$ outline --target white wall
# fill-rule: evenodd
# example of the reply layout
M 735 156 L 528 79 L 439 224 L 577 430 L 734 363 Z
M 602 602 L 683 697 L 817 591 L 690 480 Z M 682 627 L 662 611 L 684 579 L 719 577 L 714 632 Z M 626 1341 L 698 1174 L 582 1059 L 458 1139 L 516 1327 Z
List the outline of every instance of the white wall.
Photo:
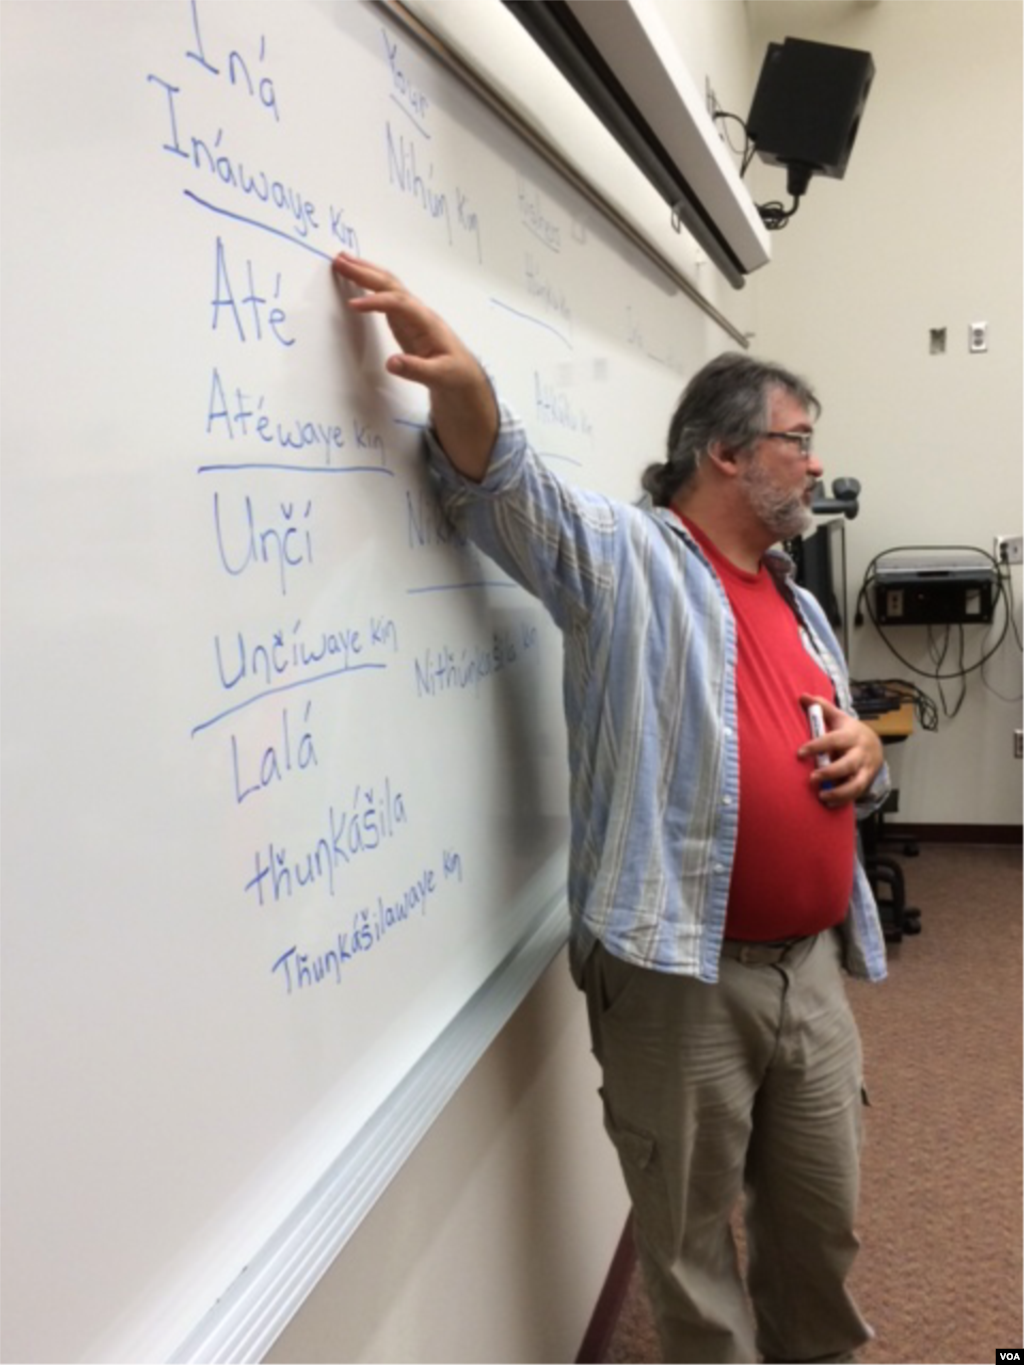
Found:
M 767 42 L 795 36 L 869 50 L 878 70 L 844 181 L 816 178 L 790 226 L 773 236 L 774 260 L 756 279 L 758 309 L 754 350 L 791 364 L 813 379 L 826 407 L 818 430 L 827 479 L 850 474 L 863 482 L 860 516 L 847 524 L 851 591 L 855 597 L 869 559 L 888 548 L 906 545 L 974 544 L 991 552 L 994 535 L 1022 532 L 1021 103 L 1022 6 L 1014 0 L 897 0 L 784 4 L 755 0 L 749 7 L 757 32 L 757 68 Z M 1010 636 L 984 673 L 1003 701 L 973 672 L 961 713 L 933 735 L 921 734 L 889 754 L 900 789 L 900 821 L 1011 826 L 1021 822 L 1021 764 L 1012 757 L 1012 730 L 1021 725 L 1021 657 Z M 851 663 L 858 677 L 913 677 L 886 649 L 870 624 L 851 635 Z M 889 638 L 911 663 L 930 668 L 923 627 L 892 630 Z M 785 197 L 783 173 L 756 162 L 750 173 L 759 198 Z M 989 323 L 991 350 L 981 356 L 967 353 L 967 324 L 979 319 Z M 949 348 L 944 356 L 928 355 L 929 328 L 947 327 Z M 980 658 L 979 627 L 969 633 L 967 662 Z M 1020 626 L 1021 570 L 1012 573 Z M 936 686 L 917 677 L 917 682 L 939 700 Z

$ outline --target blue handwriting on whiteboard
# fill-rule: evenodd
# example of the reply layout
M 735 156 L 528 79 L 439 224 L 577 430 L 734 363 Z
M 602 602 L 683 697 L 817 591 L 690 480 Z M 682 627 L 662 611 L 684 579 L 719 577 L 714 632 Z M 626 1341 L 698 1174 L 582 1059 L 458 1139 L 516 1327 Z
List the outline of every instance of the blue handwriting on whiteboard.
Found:
M 541 422 L 557 425 L 564 429 L 579 433 L 585 436 L 592 436 L 592 426 L 585 410 L 577 408 L 565 391 L 548 382 L 544 381 L 539 373 L 534 371 L 534 387 L 535 409 Z
M 360 254 L 359 238 L 355 228 L 345 221 L 343 209 L 330 204 L 329 211 L 331 235 L 338 240 L 347 251 L 354 254 Z
M 302 715 L 302 730 L 296 738 L 292 717 L 288 706 L 281 709 L 280 738 L 264 748 L 261 756 L 252 764 L 246 763 L 236 733 L 230 736 L 234 799 L 239 806 L 248 798 L 284 781 L 293 773 L 302 772 L 317 766 L 318 760 L 310 724 L 312 702 L 307 702 Z
M 446 643 L 436 650 L 429 648 L 413 661 L 417 697 L 436 697 L 445 693 L 473 689 L 477 695 L 483 681 L 514 665 L 520 657 L 520 650 L 525 651 L 536 646 L 538 637 L 536 628 L 522 623 L 518 645 L 512 630 L 495 631 L 491 646 L 463 648 L 458 654 Z
M 443 872 L 446 879 L 456 879 L 461 883 L 463 879 L 463 865 L 461 855 L 455 850 L 446 848 L 443 852 L 442 859 Z
M 272 841 L 254 853 L 255 873 L 244 886 L 244 891 L 254 893 L 260 906 L 288 901 L 308 887 L 326 882 L 328 893 L 334 897 L 338 872 L 365 855 L 374 852 L 395 838 L 409 818 L 402 793 L 392 790 L 390 779 L 386 777 L 379 788 L 356 786 L 351 806 L 340 810 L 330 804 L 324 820 L 324 832 L 296 855 Z
M 426 177 L 421 174 L 418 166 L 416 145 L 406 140 L 404 134 L 398 134 L 397 142 L 389 120 L 386 125 L 389 183 L 416 201 L 429 217 L 435 220 L 444 219 L 449 243 L 452 243 L 451 219 L 447 193 L 435 190 L 431 182 L 434 170 L 433 163 L 429 166 Z
M 286 348 L 295 345 L 295 338 L 285 334 L 287 315 L 281 307 L 268 303 L 267 295 L 257 292 L 252 261 L 248 257 L 245 262 L 245 272 L 247 280 L 247 293 L 237 294 L 232 284 L 223 240 L 218 236 L 216 242 L 215 294 L 212 303 L 212 330 L 217 332 L 222 310 L 226 310 L 234 324 L 239 339 L 244 343 L 251 338 L 261 342 L 264 337 L 264 323 L 273 338 Z M 273 289 L 275 299 L 280 295 L 281 275 L 277 273 Z M 245 317 L 251 316 L 248 334 L 241 309 L 246 310 Z
M 359 452 L 365 452 L 367 456 L 375 456 L 383 466 L 385 462 L 385 451 L 383 439 L 374 429 L 354 416 L 352 423 L 354 448 Z
M 416 909 L 425 916 L 428 901 L 436 893 L 438 882 L 433 868 L 425 868 L 419 878 L 411 885 L 402 890 L 394 900 L 386 902 L 380 895 L 377 896 L 376 913 L 376 934 L 378 941 L 383 938 L 388 931 L 397 927 L 408 920 Z
M 458 225 L 468 234 L 475 235 L 478 262 L 482 262 L 483 257 L 478 213 L 472 208 L 469 196 L 456 185 L 455 190 Z
M 332 464 L 332 451 L 344 449 L 345 439 L 341 425 L 330 419 L 325 423 L 304 418 L 274 419 L 264 411 L 265 395 L 249 395 L 239 387 L 235 387 L 233 404 L 229 399 L 218 368 L 212 369 L 211 388 L 206 421 L 206 435 L 224 434 L 231 440 L 252 435 L 265 444 L 287 449 L 324 448 L 324 464 Z
M 192 727 L 193 737 L 241 711 L 279 694 L 314 685 L 352 673 L 386 669 L 389 665 L 378 657 L 379 653 L 398 652 L 397 628 L 391 618 L 371 616 L 365 634 L 349 627 L 302 637 L 302 621 L 296 621 L 290 634 L 285 629 L 274 629 L 269 636 L 255 642 L 247 639 L 240 630 L 237 635 L 237 672 L 225 671 L 225 652 L 219 634 L 214 640 L 220 684 L 226 690 L 232 690 L 248 678 L 257 688 Z
M 315 952 L 302 951 L 296 943 L 280 954 L 270 969 L 271 975 L 278 975 L 288 995 L 328 982 L 340 986 L 344 977 L 361 958 L 409 923 L 426 918 L 428 904 L 443 888 L 435 869 L 426 865 L 412 883 L 390 901 L 378 894 L 373 912 L 366 906 L 353 913 L 351 929 L 335 933 L 328 945 Z M 462 880 L 462 858 L 456 850 L 446 849 L 443 854 L 443 880 Z
M 342 670 L 351 669 L 381 653 L 396 653 L 398 648 L 397 628 L 392 618 L 371 616 L 366 631 L 346 625 L 331 631 L 313 628 L 307 637 L 301 619 L 296 620 L 290 631 L 282 628 L 272 629 L 268 636 L 254 643 L 241 630 L 237 632 L 234 664 L 226 668 L 226 656 L 232 652 L 227 645 L 222 647 L 220 634 L 214 637 L 218 677 L 222 688 L 229 691 L 248 679 L 264 686 L 318 667 L 327 660 Z
M 524 267 L 527 290 L 531 298 L 539 299 L 549 311 L 558 315 L 568 321 L 572 322 L 572 312 L 565 295 L 562 290 L 545 276 L 541 267 L 530 253 L 526 253 Z
M 468 540 L 445 515 L 435 496 L 425 489 L 421 489 L 414 495 L 410 490 L 406 490 L 407 510 L 407 533 L 409 546 L 414 549 L 430 546 L 446 546 L 450 544 L 463 548 L 468 547 Z
M 569 464 L 581 468 L 585 467 L 583 461 L 561 453 L 543 450 L 537 450 L 536 454 L 546 462 L 559 462 Z
M 400 50 L 397 40 L 392 40 L 382 27 L 381 34 L 392 80 L 392 99 L 396 104 L 409 118 L 419 132 L 429 139 L 430 135 L 425 126 L 428 118 L 430 103 L 425 93 L 418 89 L 400 64 L 399 55 Z
M 348 443 L 342 425 L 332 416 L 325 421 L 303 416 L 278 417 L 266 411 L 266 397 L 262 394 L 250 394 L 237 385 L 232 389 L 222 378 L 218 368 L 213 366 L 205 429 L 207 436 L 225 436 L 231 441 L 247 438 L 258 440 L 263 446 L 292 451 L 312 450 L 328 468 L 335 464 L 335 453 L 345 449 Z M 387 454 L 383 438 L 372 426 L 358 418 L 351 420 L 351 450 L 361 467 L 371 460 L 383 470 L 387 464 Z
M 515 308 L 499 299 L 492 297 L 490 300 L 491 304 L 522 320 L 544 329 L 555 336 L 570 350 L 574 350 L 572 341 L 551 324 L 519 309 Z
M 434 186 L 434 164 L 430 162 L 425 175 L 421 172 L 416 143 L 400 133 L 396 137 L 389 120 L 386 125 L 389 183 L 403 194 L 413 199 L 430 218 L 437 222 L 444 221 L 449 245 L 454 245 L 453 222 L 449 193 Z M 455 202 L 454 225 L 475 240 L 477 260 L 482 262 L 482 242 L 479 216 L 472 205 L 468 194 L 456 185 L 454 190 Z
M 354 914 L 351 931 L 337 932 L 329 947 L 314 954 L 300 951 L 297 945 L 292 946 L 279 956 L 271 968 L 271 976 L 279 973 L 288 995 L 333 980 L 335 985 L 341 985 L 343 968 L 374 947 L 376 942 L 370 923 L 369 910 L 363 909 Z
M 408 595 L 422 595 L 431 593 L 473 591 L 487 589 L 517 589 L 518 585 L 511 580 L 491 579 L 475 579 L 456 582 L 425 585 L 405 589 Z
M 258 527 L 251 496 L 246 494 L 240 506 L 236 504 L 232 513 L 226 513 L 222 508 L 221 496 L 218 492 L 212 497 L 217 549 L 221 564 L 227 573 L 235 577 L 262 565 L 277 569 L 280 593 L 286 596 L 288 590 L 287 575 L 290 570 L 314 563 L 311 527 L 309 521 L 313 508 L 312 498 L 299 508 L 292 502 L 278 502 L 269 515 L 271 524 L 265 523 Z
M 648 358 L 661 364 L 670 365 L 670 359 L 650 349 L 647 344 L 642 326 L 635 316 L 632 307 L 627 304 L 626 329 L 626 344 L 641 352 Z
M 558 254 L 561 250 L 561 231 L 558 225 L 551 221 L 545 213 L 539 193 L 535 190 L 531 194 L 522 178 L 518 178 L 517 200 L 521 223 L 549 250 Z
M 250 97 L 258 98 L 260 104 L 271 112 L 275 120 L 279 122 L 280 117 L 274 84 L 270 77 L 263 76 L 255 83 L 248 63 L 238 50 L 232 50 L 227 56 L 227 73 L 232 86 L 238 86 L 240 81 Z M 197 62 L 206 71 L 214 76 L 221 76 L 221 68 L 214 66 L 205 53 L 199 20 L 198 0 L 191 0 L 192 27 L 197 51 L 187 50 L 186 57 Z M 257 61 L 263 63 L 266 59 L 266 38 L 261 35 Z
M 181 87 L 174 85 L 151 73 L 148 81 L 163 88 L 167 95 L 171 139 L 162 143 L 162 149 L 189 162 L 195 170 L 208 174 L 221 184 L 238 192 L 245 197 L 252 197 L 289 215 L 288 221 L 294 233 L 302 239 L 321 227 L 317 206 L 299 190 L 261 168 L 256 169 L 223 150 L 224 129 L 219 127 L 213 137 L 183 136 L 179 128 L 176 98 L 181 92 Z

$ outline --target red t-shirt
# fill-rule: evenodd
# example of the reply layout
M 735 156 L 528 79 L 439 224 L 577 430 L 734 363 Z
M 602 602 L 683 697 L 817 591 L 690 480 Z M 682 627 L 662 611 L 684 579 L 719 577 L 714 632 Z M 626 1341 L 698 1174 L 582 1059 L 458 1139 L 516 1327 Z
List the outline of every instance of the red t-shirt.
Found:
M 738 837 L 727 912 L 726 937 L 754 941 L 767 941 L 817 933 L 841 922 L 846 915 L 852 887 L 855 851 L 855 813 L 852 804 L 833 810 L 822 804 L 809 782 L 814 759 L 799 760 L 795 752 L 810 736 L 809 722 L 798 697 L 805 692 L 830 698 L 834 695 L 830 678 L 801 642 L 798 621 L 766 567 L 754 574 L 741 570 L 717 550 L 699 528 L 687 520 L 686 524 L 716 570 L 730 602 L 736 622 L 738 653 L 736 678 L 739 734 L 740 788 Z

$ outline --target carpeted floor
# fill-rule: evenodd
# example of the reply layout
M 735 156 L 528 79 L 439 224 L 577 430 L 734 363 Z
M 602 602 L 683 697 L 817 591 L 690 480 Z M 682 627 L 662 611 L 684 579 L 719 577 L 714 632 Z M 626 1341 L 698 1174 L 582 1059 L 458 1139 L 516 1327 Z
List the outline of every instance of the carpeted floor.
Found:
M 849 992 L 862 1032 L 869 1094 L 860 1224 L 862 1248 L 851 1282 L 862 1311 L 875 1330 L 877 1338 L 859 1353 L 862 1362 L 962 1365 L 996 1360 L 996 1350 L 1024 1346 L 1022 1315 L 1022 930 L 1021 851 L 1016 847 L 922 844 L 919 858 L 902 858 L 910 902 L 922 911 L 922 933 L 890 946 L 888 981 L 878 987 L 850 982 Z M 639 1274 L 635 1270 L 604 1359 L 610 1362 L 660 1362 L 662 1358 Z

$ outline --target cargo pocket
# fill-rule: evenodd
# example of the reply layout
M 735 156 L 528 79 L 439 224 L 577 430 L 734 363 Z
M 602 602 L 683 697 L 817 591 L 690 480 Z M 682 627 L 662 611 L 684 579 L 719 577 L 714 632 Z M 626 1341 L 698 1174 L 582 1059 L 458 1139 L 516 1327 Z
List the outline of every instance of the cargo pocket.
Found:
M 672 1255 L 673 1222 L 665 1171 L 657 1138 L 652 1134 L 619 1121 L 612 1110 L 605 1091 L 601 1088 L 605 1129 L 617 1152 L 632 1206 L 637 1227 L 650 1247 L 665 1255 Z

